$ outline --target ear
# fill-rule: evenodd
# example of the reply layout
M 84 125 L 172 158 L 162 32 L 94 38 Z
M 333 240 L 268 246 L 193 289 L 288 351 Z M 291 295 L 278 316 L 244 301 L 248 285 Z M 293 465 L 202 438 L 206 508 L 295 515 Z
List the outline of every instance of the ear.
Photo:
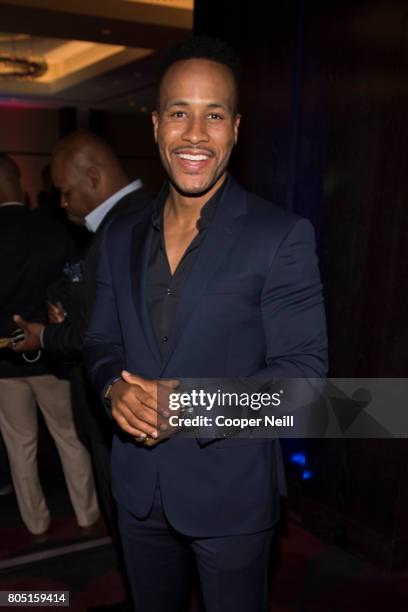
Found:
M 236 145 L 238 140 L 238 136 L 239 128 L 242 116 L 242 115 L 237 113 L 234 118 L 234 123 L 233 127 L 234 133 L 234 144 Z
M 158 140 L 158 136 L 159 120 L 159 114 L 157 110 L 153 111 L 151 116 L 153 125 L 153 129 L 154 139 L 157 144 Z
M 94 166 L 90 166 L 86 171 L 86 175 L 89 186 L 93 189 L 96 189 L 99 185 L 101 180 L 101 176 L 100 172 L 98 168 Z

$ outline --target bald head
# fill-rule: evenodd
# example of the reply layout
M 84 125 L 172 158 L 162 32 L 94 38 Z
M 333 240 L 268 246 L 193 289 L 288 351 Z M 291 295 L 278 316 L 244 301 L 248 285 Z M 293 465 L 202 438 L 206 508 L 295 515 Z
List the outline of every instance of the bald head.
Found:
M 61 191 L 61 206 L 66 209 L 69 219 L 78 224 L 83 224 L 86 216 L 112 195 L 127 185 L 129 180 L 118 159 L 109 145 L 102 139 L 96 135 L 86 131 L 78 131 L 70 134 L 61 140 L 57 145 L 52 156 L 52 175 L 55 186 Z
M 94 166 L 102 168 L 109 168 L 115 171 L 120 165 L 117 158 L 109 144 L 97 135 L 87 131 L 81 130 L 69 134 L 65 137 L 57 144 L 53 153 L 53 159 L 58 157 L 64 159 L 81 167 L 87 167 Z
M 18 167 L 14 160 L 6 154 L 0 153 L 0 203 L 13 201 L 24 202 L 24 195 L 20 181 L 20 172 Z

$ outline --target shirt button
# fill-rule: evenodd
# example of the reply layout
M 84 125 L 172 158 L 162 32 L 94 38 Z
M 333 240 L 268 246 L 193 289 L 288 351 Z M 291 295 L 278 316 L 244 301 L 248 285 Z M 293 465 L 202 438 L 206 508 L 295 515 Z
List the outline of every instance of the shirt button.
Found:
M 169 288 L 166 289 L 166 294 L 169 295 L 173 294 L 172 293 L 171 289 Z
M 161 343 L 166 343 L 168 342 L 168 338 L 167 336 L 163 336 L 161 341 L 163 342 Z

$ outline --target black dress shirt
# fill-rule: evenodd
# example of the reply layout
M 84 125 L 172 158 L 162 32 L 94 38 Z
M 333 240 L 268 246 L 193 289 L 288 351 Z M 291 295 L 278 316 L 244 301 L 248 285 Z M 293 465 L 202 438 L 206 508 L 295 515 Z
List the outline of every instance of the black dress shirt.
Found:
M 173 340 L 174 326 L 179 302 L 190 273 L 198 254 L 199 249 L 205 237 L 206 231 L 213 217 L 228 180 L 228 176 L 225 182 L 202 208 L 197 225 L 198 233 L 187 248 L 172 276 L 165 249 L 163 230 L 163 210 L 168 194 L 168 186 L 162 189 L 156 201 L 152 218 L 152 224 L 154 229 L 147 274 L 147 303 L 157 344 L 162 360 L 166 359 Z

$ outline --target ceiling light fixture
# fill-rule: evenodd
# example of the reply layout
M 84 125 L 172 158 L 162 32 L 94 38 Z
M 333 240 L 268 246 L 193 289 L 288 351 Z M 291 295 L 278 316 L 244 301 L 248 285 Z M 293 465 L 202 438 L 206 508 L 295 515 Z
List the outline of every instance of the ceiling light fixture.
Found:
M 0 32 L 0 80 L 32 80 L 41 76 L 47 71 L 48 67 L 45 58 L 41 55 L 34 52 L 35 39 L 26 34 L 10 33 Z
M 44 58 L 40 57 L 26 57 L 0 52 L 0 79 L 5 80 L 31 80 L 42 76 L 47 70 L 48 66 Z

